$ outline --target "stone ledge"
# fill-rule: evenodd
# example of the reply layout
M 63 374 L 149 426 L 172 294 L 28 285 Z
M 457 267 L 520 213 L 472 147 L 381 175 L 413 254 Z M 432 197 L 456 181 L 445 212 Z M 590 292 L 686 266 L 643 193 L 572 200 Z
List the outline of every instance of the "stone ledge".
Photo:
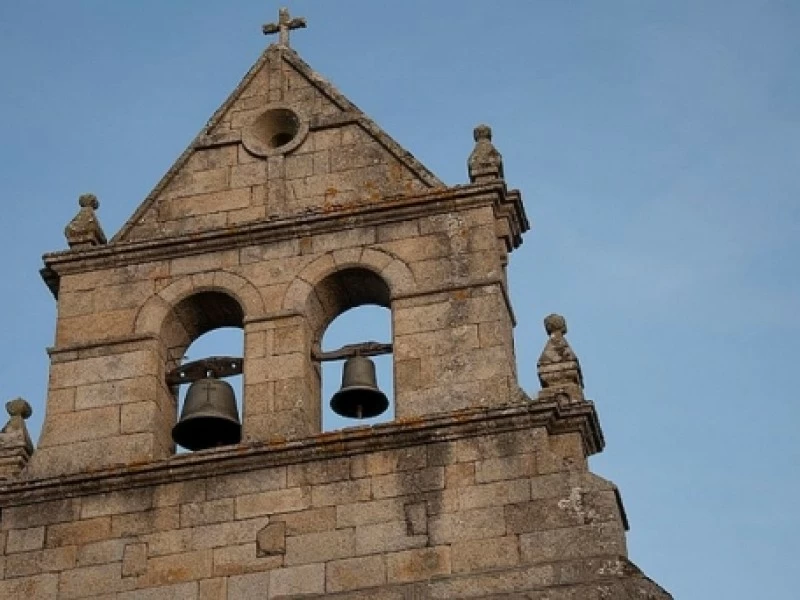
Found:
M 417 195 L 386 198 L 381 203 L 341 207 L 335 211 L 323 211 L 281 218 L 245 225 L 227 227 L 212 231 L 136 242 L 119 242 L 88 249 L 59 251 L 43 255 L 45 267 L 40 274 L 56 296 L 61 273 L 73 273 L 211 252 L 216 252 L 250 245 L 276 242 L 299 237 L 339 231 L 356 227 L 366 227 L 485 206 L 493 206 L 497 217 L 512 221 L 516 224 L 511 230 L 526 230 L 528 225 L 521 202 L 514 203 L 515 209 L 508 211 L 506 184 L 501 181 L 489 184 L 471 184 L 436 190 Z M 516 236 L 506 242 L 511 247 L 516 247 L 522 241 Z
M 305 439 L 280 443 L 251 443 L 175 456 L 159 462 L 122 466 L 67 476 L 37 479 L 19 479 L 0 486 L 0 508 L 132 488 L 137 488 L 234 473 L 424 444 L 539 427 L 544 427 L 551 434 L 580 433 L 586 455 L 602 451 L 604 441 L 594 405 L 590 402 L 567 406 L 550 401 L 525 401 L 524 403 L 491 409 L 474 409 L 419 419 L 412 419 L 379 425 L 320 434 Z

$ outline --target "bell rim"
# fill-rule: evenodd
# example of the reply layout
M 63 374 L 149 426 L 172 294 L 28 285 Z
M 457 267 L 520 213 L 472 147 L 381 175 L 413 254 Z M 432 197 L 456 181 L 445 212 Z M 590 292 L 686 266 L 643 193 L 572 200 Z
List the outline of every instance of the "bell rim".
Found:
M 341 389 L 332 396 L 329 404 L 331 409 L 335 413 L 341 417 L 360 420 L 377 417 L 385 412 L 389 407 L 389 400 L 385 393 L 381 390 L 373 387 L 362 385 L 349 386 L 345 389 Z M 360 417 L 344 413 L 336 409 L 337 399 L 353 391 L 367 392 L 380 401 L 375 406 L 382 406 L 378 412 L 371 412 Z
M 192 452 L 237 444 L 241 442 L 242 434 L 242 424 L 232 418 L 222 417 L 217 414 L 213 415 L 205 414 L 195 414 L 177 422 L 171 432 L 173 441 L 178 445 Z M 200 419 L 216 421 L 219 426 L 221 421 L 225 426 L 219 428 L 221 442 L 214 445 L 191 444 L 190 428 Z

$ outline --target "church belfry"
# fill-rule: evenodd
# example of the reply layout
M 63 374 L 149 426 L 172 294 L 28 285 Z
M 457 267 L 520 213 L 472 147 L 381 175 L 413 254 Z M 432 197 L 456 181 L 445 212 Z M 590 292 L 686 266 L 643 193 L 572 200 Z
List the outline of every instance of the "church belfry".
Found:
M 553 314 L 544 321 L 549 338 L 537 366 L 543 390 L 531 398 L 518 385 L 506 264 L 529 226 L 520 193 L 506 185 L 503 162 L 487 124 L 474 128 L 472 151 L 465 145 L 466 183 L 448 187 L 299 57 L 290 46 L 290 33 L 307 25 L 281 8 L 278 20 L 262 28 L 274 40 L 118 233 L 109 239 L 102 230 L 100 201 L 90 193 L 79 197 L 77 214 L 64 231 L 68 249 L 44 255 L 43 277 L 58 303 L 43 431 L 35 449 L 24 426 L 31 407 L 21 398 L 8 403 L 9 422 L 0 434 L 0 547 L 4 549 L 0 597 L 57 598 L 109 597 L 186 598 L 497 598 L 558 588 L 553 598 L 670 598 L 626 559 L 624 510 L 616 486 L 588 472 L 587 457 L 605 445 L 594 405 L 585 399 L 579 361 L 566 340 L 566 320 Z M 355 343 L 323 353 L 320 340 L 332 321 L 347 310 L 369 304 L 385 307 L 391 314 L 391 343 Z M 322 410 L 357 419 L 381 413 L 389 402 L 375 382 L 371 356 L 392 353 L 395 419 L 379 426 L 322 432 Z M 185 361 L 186 350 L 200 335 L 223 326 L 242 329 L 244 354 Z M 322 362 L 345 358 L 345 383 L 334 399 L 322 397 Z M 241 415 L 225 377 L 242 373 Z M 192 384 L 181 412 L 177 389 Z M 176 441 L 195 452 L 176 454 Z

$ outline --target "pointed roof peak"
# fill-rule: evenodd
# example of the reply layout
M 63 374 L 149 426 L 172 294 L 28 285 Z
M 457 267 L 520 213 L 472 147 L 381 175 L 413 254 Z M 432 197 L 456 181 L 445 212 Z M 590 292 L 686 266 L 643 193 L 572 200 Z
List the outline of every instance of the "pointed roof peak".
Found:
M 320 151 L 325 141 L 315 142 L 310 138 L 333 134 L 334 130 L 349 131 L 340 141 L 343 149 L 331 160 L 343 160 L 357 148 L 371 148 L 370 160 L 384 164 L 385 177 L 377 173 L 378 179 L 374 188 L 362 186 L 360 191 L 369 190 L 374 196 L 381 189 L 380 195 L 396 195 L 445 186 L 443 182 L 392 138 L 324 77 L 315 71 L 289 46 L 277 42 L 266 48 L 233 91 L 211 117 L 188 147 L 111 241 L 115 243 L 175 235 L 179 231 L 164 222 L 193 215 L 199 207 L 188 207 L 189 200 L 175 199 L 193 194 L 200 202 L 215 203 L 213 199 L 200 195 L 219 191 L 217 183 L 233 186 L 233 171 L 258 168 L 244 163 Z M 200 155 L 222 147 L 241 147 L 240 159 L 243 163 L 229 166 L 229 173 L 206 173 L 216 181 L 200 182 L 195 162 L 205 160 Z M 250 182 L 254 195 L 276 178 L 274 166 L 265 182 Z M 287 202 L 270 202 L 270 211 L 288 209 Z M 186 221 L 187 228 L 178 228 L 184 233 L 200 227 L 200 223 Z M 345 195 L 337 194 L 335 203 L 349 202 Z M 325 194 L 338 186 L 330 185 L 321 190 Z M 376 197 L 356 199 L 360 201 L 378 201 Z M 265 202 L 252 200 L 249 204 L 264 206 Z M 288 188 L 280 194 L 296 193 Z M 186 208 L 191 214 L 178 215 Z

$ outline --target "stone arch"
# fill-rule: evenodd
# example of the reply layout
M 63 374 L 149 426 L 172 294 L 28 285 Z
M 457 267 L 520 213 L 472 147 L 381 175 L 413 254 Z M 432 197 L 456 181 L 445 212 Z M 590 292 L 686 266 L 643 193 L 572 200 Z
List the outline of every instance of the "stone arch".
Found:
M 283 299 L 282 308 L 287 311 L 305 312 L 310 298 L 319 284 L 336 272 L 361 269 L 371 272 L 384 281 L 388 288 L 389 300 L 395 297 L 412 291 L 416 283 L 412 271 L 402 259 L 382 250 L 371 248 L 355 248 L 328 252 L 310 263 L 296 276 L 287 289 Z
M 149 334 L 160 335 L 162 326 L 175 306 L 187 297 L 200 292 L 220 292 L 231 296 L 241 306 L 245 319 L 264 315 L 264 302 L 256 287 L 243 277 L 232 273 L 220 271 L 211 273 L 203 273 L 181 277 L 148 299 L 138 312 L 134 327 L 135 335 Z

